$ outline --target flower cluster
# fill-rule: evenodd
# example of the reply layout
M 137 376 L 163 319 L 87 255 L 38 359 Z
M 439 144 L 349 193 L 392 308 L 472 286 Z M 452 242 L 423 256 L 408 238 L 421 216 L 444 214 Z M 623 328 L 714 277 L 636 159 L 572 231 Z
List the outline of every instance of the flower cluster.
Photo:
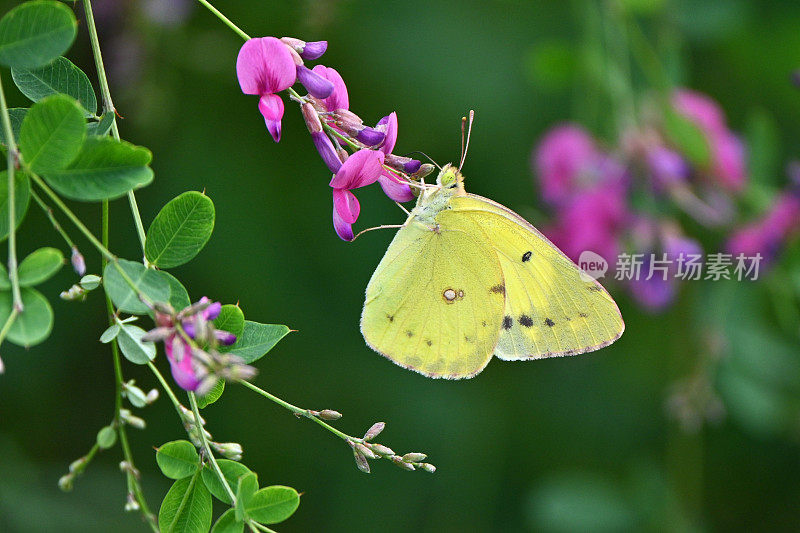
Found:
M 156 326 L 142 337 L 143 341 L 163 342 L 174 380 L 182 388 L 204 396 L 220 379 L 236 380 L 252 378 L 256 372 L 255 368 L 245 364 L 240 358 L 234 355 L 221 353 L 217 349 L 219 345 L 228 346 L 235 343 L 236 336 L 226 331 L 217 330 L 212 323 L 220 314 L 221 304 L 204 297 L 197 302 L 176 313 L 169 304 L 156 304 L 154 311 Z
M 769 212 L 758 221 L 740 225 L 743 214 L 735 207 L 747 184 L 745 150 L 741 141 L 727 126 L 724 113 L 712 99 L 693 91 L 676 90 L 667 106 L 656 106 L 644 113 L 641 123 L 622 133 L 619 145 L 613 149 L 603 147 L 581 126 L 574 124 L 560 125 L 549 131 L 535 149 L 532 163 L 539 180 L 542 199 L 554 210 L 555 221 L 544 233 L 576 262 L 584 251 L 596 252 L 610 265 L 615 264 L 620 253 L 638 253 L 648 257 L 662 257 L 679 264 L 682 257 L 701 254 L 703 250 L 698 240 L 686 232 L 685 218 L 695 219 L 692 227 L 705 227 L 727 236 L 726 250 L 731 254 L 763 255 L 766 263 L 777 254 L 787 239 L 800 228 L 800 170 L 795 170 L 794 185 L 781 194 Z M 648 310 L 665 309 L 674 299 L 678 288 L 675 276 L 626 280 L 632 296 Z M 694 146 L 685 145 L 686 127 L 696 133 Z
M 318 64 L 310 70 L 303 61 L 317 59 L 326 51 L 327 42 L 306 42 L 292 38 L 263 37 L 250 39 L 242 47 L 237 58 L 237 74 L 243 93 L 260 96 L 259 109 L 264 117 L 268 131 L 276 142 L 280 140 L 281 122 L 284 112 L 283 100 L 276 93 L 287 90 L 291 98 L 298 103 L 315 147 L 333 176 L 330 182 L 333 196 L 333 225 L 338 236 L 347 242 L 355 239 L 352 227 L 360 213 L 360 205 L 352 190 L 378 182 L 388 197 L 396 202 L 406 202 L 414 198 L 413 187 L 417 181 L 432 171 L 431 165 L 424 165 L 418 160 L 393 154 L 398 134 L 397 114 L 393 112 L 379 120 L 374 127 L 366 125 L 360 117 L 351 111 L 347 88 L 340 74 L 333 68 Z M 298 81 L 309 92 L 304 97 L 291 88 Z

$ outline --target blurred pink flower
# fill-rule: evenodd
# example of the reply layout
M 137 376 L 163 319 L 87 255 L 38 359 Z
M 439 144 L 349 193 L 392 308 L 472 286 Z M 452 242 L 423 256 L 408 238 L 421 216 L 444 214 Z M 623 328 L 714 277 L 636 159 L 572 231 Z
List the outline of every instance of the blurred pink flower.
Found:
M 771 261 L 778 253 L 787 239 L 794 233 L 800 230 L 800 194 L 791 190 L 780 195 L 771 209 L 764 217 L 757 221 L 742 227 L 735 232 L 728 241 L 726 247 L 727 251 L 735 256 L 741 254 L 751 257 L 759 253 L 763 256 L 766 262 Z
M 338 236 L 345 241 L 351 241 L 354 237 L 352 226 L 356 221 L 360 213 L 360 204 L 351 190 L 371 184 L 378 180 L 382 172 L 382 166 L 385 155 L 381 151 L 366 149 L 362 149 L 352 155 L 344 162 L 331 180 L 330 185 L 333 189 L 333 218 L 334 228 Z
M 711 133 L 727 133 L 727 128 L 724 113 L 717 103 L 707 96 L 698 92 L 685 89 L 678 89 L 673 96 L 673 105 L 676 110 L 694 122 L 705 131 Z
M 551 129 L 539 144 L 534 153 L 533 164 L 539 178 L 542 196 L 545 201 L 552 204 L 557 204 L 565 200 L 574 190 L 580 174 L 595 163 L 598 153 L 593 139 L 582 127 L 572 124 L 564 124 Z

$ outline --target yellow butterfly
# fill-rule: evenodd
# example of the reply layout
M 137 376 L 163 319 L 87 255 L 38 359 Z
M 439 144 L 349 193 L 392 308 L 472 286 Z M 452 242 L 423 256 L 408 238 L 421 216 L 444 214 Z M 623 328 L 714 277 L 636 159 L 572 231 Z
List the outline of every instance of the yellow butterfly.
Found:
M 603 348 L 620 337 L 625 327 L 616 303 L 599 283 L 591 279 L 534 227 L 513 211 L 491 200 L 465 192 L 461 171 L 448 163 L 439 173 L 436 186 L 423 189 L 413 210 L 393 240 L 367 286 L 360 328 L 368 346 L 397 364 L 430 377 L 456 379 L 473 377 L 483 370 L 493 355 L 504 360 L 522 360 L 579 354 Z

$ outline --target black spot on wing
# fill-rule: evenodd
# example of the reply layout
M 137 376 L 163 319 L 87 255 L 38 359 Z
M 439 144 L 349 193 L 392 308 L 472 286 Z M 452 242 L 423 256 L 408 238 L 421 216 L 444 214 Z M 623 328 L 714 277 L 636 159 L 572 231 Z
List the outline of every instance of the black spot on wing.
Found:
M 388 320 L 390 321 L 388 322 L 393 322 L 394 318 L 394 316 L 392 315 L 388 315 L 388 314 L 386 315 Z
M 602 290 L 598 285 L 591 285 L 587 287 L 589 291 L 594 291 L 598 292 Z
M 513 326 L 513 318 L 510 316 L 505 316 L 503 320 L 502 325 L 503 329 L 508 330 Z
M 504 284 L 496 284 L 489 289 L 491 293 L 498 294 L 505 294 L 505 288 Z
M 582 312 L 580 314 L 579 312 L 579 317 L 583 318 L 587 318 L 589 314 Z
M 428 339 L 428 340 L 425 341 L 428 347 L 432 346 L 432 341 Z
M 406 331 L 406 334 L 409 338 L 414 336 L 413 332 L 409 330 L 410 331 Z
M 518 320 L 521 325 L 527 328 L 529 328 L 533 326 L 533 321 L 531 317 L 525 314 L 523 314 L 519 316 Z
M 549 318 L 547 318 L 544 320 L 544 324 L 549 327 L 553 327 L 555 324 L 555 322 Z
M 532 251 L 528 251 L 524 253 L 522 257 L 522 262 L 526 262 L 530 260 L 532 255 Z

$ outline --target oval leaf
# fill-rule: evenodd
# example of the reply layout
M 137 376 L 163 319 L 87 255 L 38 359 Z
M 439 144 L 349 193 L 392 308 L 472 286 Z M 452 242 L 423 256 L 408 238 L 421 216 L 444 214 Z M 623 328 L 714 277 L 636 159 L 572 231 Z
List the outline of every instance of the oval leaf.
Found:
M 44 98 L 32 106 L 28 111 L 21 126 L 19 147 L 23 157 L 32 170 L 38 173 L 62 169 L 71 163 L 80 152 L 86 133 L 86 127 L 83 112 L 75 100 L 68 96 L 59 94 Z
M 161 505 L 158 518 L 159 528 L 162 533 L 205 533 L 210 529 L 212 520 L 212 502 L 210 493 L 200 479 L 199 471 L 196 475 L 177 480 L 167 493 Z
M 10 108 L 8 110 L 12 131 L 16 143 L 18 143 L 21 126 L 28 111 L 28 108 Z M 0 127 L 0 145 L 6 146 L 7 142 L 5 136 L 4 128 Z
M 119 259 L 118 263 L 120 267 L 140 290 L 154 302 L 166 302 L 170 294 L 170 286 L 168 280 L 157 271 L 147 268 L 141 263 Z M 103 280 L 104 289 L 119 310 L 133 314 L 147 314 L 149 309 L 138 297 L 137 293 L 131 288 L 112 262 L 107 265 L 104 271 Z
M 115 115 L 113 111 L 110 111 L 103 114 L 100 120 L 96 122 L 92 121 L 87 126 L 87 132 L 89 135 L 104 136 L 108 134 L 115 120 Z
M 126 324 L 120 324 L 121 329 L 117 335 L 117 339 L 119 347 L 126 359 L 135 364 L 146 364 L 154 359 L 156 354 L 156 348 L 154 343 L 140 340 L 146 331 L 137 326 Z
M 159 274 L 168 281 L 170 289 L 169 302 L 175 310 L 180 310 L 191 305 L 190 298 L 186 289 L 177 278 L 165 271 L 159 271 Z
M 153 178 L 153 172 L 148 166 L 152 157 L 148 149 L 108 137 L 90 136 L 86 140 L 76 157 L 68 167 L 44 173 L 44 177 L 53 188 L 66 197 L 77 200 L 96 201 L 120 197 L 130 190 L 149 184 Z
M 227 304 L 222 306 L 220 314 L 214 321 L 214 326 L 216 329 L 226 331 L 236 335 L 237 339 L 241 336 L 244 328 L 245 319 L 242 311 L 237 305 Z M 219 351 L 226 352 L 230 350 L 233 346 L 218 346 Z
M 14 175 L 15 187 L 15 213 L 16 225 L 19 226 L 27 211 L 30 199 L 30 184 L 28 176 L 22 172 L 18 171 Z M 8 215 L 8 175 L 6 170 L 0 171 L 0 241 L 5 240 L 9 234 Z
M 35 289 L 29 288 L 22 288 L 21 293 L 24 310 L 15 320 L 8 333 L 8 339 L 15 344 L 26 347 L 35 345 L 45 340 L 51 332 L 53 324 L 53 311 L 47 299 Z M 0 296 L 0 323 L 5 324 L 12 310 L 12 297 L 10 291 L 1 291 Z
M 693 163 L 700 167 L 704 168 L 708 166 L 710 161 L 711 155 L 709 143 L 703 130 L 696 124 L 688 118 L 681 114 L 667 107 L 664 114 L 664 131 L 668 140 L 684 154 Z
M 77 100 L 84 110 L 86 116 L 95 116 L 97 109 L 97 100 L 90 81 L 85 73 L 68 59 L 64 57 L 58 57 L 53 62 L 38 68 L 12 68 L 12 74 L 13 80 L 21 92 L 31 100 L 36 102 L 50 95 L 60 93 L 68 95 Z
M 229 509 L 221 515 L 212 528 L 211 533 L 242 533 L 244 530 L 244 522 L 237 521 L 234 509 Z
M 202 409 L 212 404 L 218 400 L 224 392 L 225 384 L 224 380 L 220 379 L 213 386 L 210 391 L 203 396 L 197 398 L 198 407 Z
M 244 475 L 251 472 L 244 464 L 234 461 L 220 458 L 217 462 L 225 478 L 229 485 L 236 494 L 239 478 Z M 202 471 L 202 478 L 205 485 L 214 497 L 230 505 L 231 501 L 224 487 L 216 474 L 207 464 Z
M 286 520 L 295 512 L 299 505 L 300 498 L 298 492 L 294 489 L 290 487 L 275 485 L 258 490 L 246 503 L 245 507 L 245 511 L 249 517 L 258 522 L 266 524 L 273 524 Z
M 194 445 L 185 440 L 179 440 L 166 443 L 157 449 L 156 460 L 160 469 L 165 476 L 171 479 L 181 479 L 194 474 L 198 471 L 200 459 L 198 454 Z
M 77 30 L 77 24 L 73 11 L 59 1 L 33 1 L 24 3 L 8 12 L 0 21 L 0 63 L 10 67 L 38 67 L 48 63 L 68 50 L 74 40 Z
M 229 352 L 242 358 L 245 363 L 249 364 L 261 358 L 268 352 L 284 337 L 291 331 L 286 325 L 262 324 L 250 321 L 245 321 L 242 333 L 238 338 L 236 343 L 232 346 Z
M 257 474 L 250 472 L 239 478 L 236 493 L 235 515 L 238 520 L 242 521 L 250 519 L 246 511 L 250 501 L 255 495 L 258 489 Z
M 183 264 L 195 257 L 208 241 L 213 230 L 215 217 L 214 205 L 210 198 L 196 191 L 189 191 L 178 196 L 166 204 L 158 214 L 148 230 L 145 249 L 145 256 L 149 262 L 161 268 L 172 268 Z
M 96 440 L 98 446 L 102 449 L 107 449 L 112 447 L 116 443 L 117 437 L 117 433 L 112 426 L 107 426 L 100 429 L 97 435 Z
M 21 286 L 32 286 L 44 282 L 55 274 L 64 264 L 64 257 L 61 251 L 57 249 L 49 247 L 45 247 L 37 250 L 28 255 L 20 264 L 18 270 L 19 281 Z
M 106 344 L 110 342 L 117 337 L 120 331 L 120 324 L 113 324 L 108 328 L 104 331 L 100 338 L 100 342 Z

